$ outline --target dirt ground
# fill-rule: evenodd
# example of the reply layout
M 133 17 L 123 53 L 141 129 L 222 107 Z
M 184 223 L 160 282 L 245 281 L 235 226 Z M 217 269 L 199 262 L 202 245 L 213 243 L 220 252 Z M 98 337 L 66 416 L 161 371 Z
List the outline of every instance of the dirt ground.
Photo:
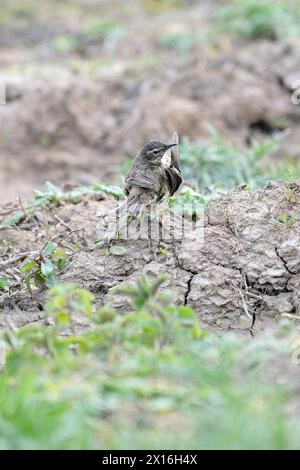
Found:
M 170 1 L 167 9 L 162 8 L 156 0 L 117 0 L 27 1 L 25 10 L 21 0 L 10 0 L 0 11 L 0 85 L 6 84 L 6 104 L 0 105 L 0 270 L 13 281 L 10 293 L 0 292 L 0 327 L 12 328 L 35 322 L 48 323 L 43 307 L 47 294 L 46 288 L 36 289 L 31 296 L 24 286 L 20 263 L 27 257 L 37 257 L 49 240 L 54 241 L 67 253 L 70 264 L 59 279 L 87 288 L 93 293 L 97 307 L 110 303 L 121 313 L 129 309 L 127 296 L 113 296 L 110 289 L 125 282 L 133 282 L 142 272 L 152 278 L 166 272 L 170 275 L 163 287 L 171 290 L 175 302 L 193 307 L 203 327 L 219 334 L 233 331 L 250 342 L 262 333 L 271 337 L 282 320 L 289 318 L 299 342 L 300 288 L 300 183 L 273 183 L 263 189 L 238 188 L 210 204 L 206 213 L 200 221 L 200 238 L 168 239 L 150 246 L 147 240 L 120 240 L 105 247 L 92 249 L 107 231 L 109 215 L 117 203 L 113 196 L 102 193 L 81 197 L 73 201 L 58 202 L 27 212 L 26 200 L 48 180 L 67 190 L 78 184 L 103 183 L 120 183 L 127 159 L 134 157 L 140 146 L 153 137 L 167 140 L 174 130 L 196 143 L 209 138 L 208 123 L 225 137 L 247 149 L 252 138 L 263 139 L 281 131 L 287 131 L 274 158 L 285 160 L 300 160 L 300 107 L 292 104 L 293 82 L 300 79 L 300 43 L 296 40 L 270 40 L 244 41 L 215 30 L 214 11 L 221 1 L 187 1 L 184 9 L 176 7 L 176 1 Z M 267 372 L 271 381 L 288 384 L 296 398 L 292 405 L 299 415 L 299 368 L 288 359 L 277 356 Z M 194 45 L 181 50 L 167 46 L 161 38 L 176 34 L 193 33 L 197 39 Z M 16 228 L 1 226 L 1 220 L 21 209 L 22 216 Z M 76 326 L 79 330 L 89 327 L 86 318 L 78 317 Z M 116 254 L 109 250 L 116 245 L 123 250 Z M 107 22 L 104 35 L 103 21 Z
M 204 327 L 222 332 L 232 330 L 245 335 L 250 335 L 253 324 L 256 333 L 276 324 L 280 318 L 298 316 L 300 311 L 300 261 L 299 231 L 300 187 L 297 183 L 272 183 L 264 190 L 241 187 L 210 204 L 207 214 L 197 222 L 193 237 L 184 232 L 172 237 L 166 230 L 162 235 L 162 241 L 153 239 L 151 246 L 146 238 L 134 239 L 133 234 L 137 232 L 134 226 L 129 234 L 102 246 L 92 247 L 110 231 L 112 210 L 118 204 L 113 197 L 102 194 L 90 197 L 83 197 L 74 204 L 70 202 L 38 209 L 24 215 L 23 220 L 15 229 L 2 227 L 0 253 L 3 262 L 2 271 L 14 280 L 10 294 L 3 294 L 0 298 L 2 323 L 15 318 L 18 325 L 43 317 L 42 309 L 47 289 L 36 289 L 31 296 L 23 286 L 22 280 L 26 273 L 20 272 L 20 262 L 27 257 L 37 258 L 39 253 L 48 241 L 55 241 L 68 255 L 71 264 L 60 277 L 63 282 L 74 283 L 91 291 L 98 306 L 110 303 L 122 313 L 129 309 L 128 297 L 111 295 L 111 288 L 124 282 L 132 282 L 142 273 L 154 278 L 163 273 L 168 273 L 170 277 L 162 286 L 172 291 L 175 302 L 193 307 Z M 280 214 L 289 214 L 290 218 L 283 221 Z M 114 253 L 113 247 L 117 246 L 120 252 Z
M 293 416 L 299 416 L 299 366 L 297 362 L 299 347 L 300 277 L 300 250 L 299 239 L 300 185 L 296 183 L 272 183 L 265 189 L 237 188 L 221 198 L 210 203 L 207 213 L 197 223 L 194 237 L 190 239 L 190 232 L 174 238 L 165 233 L 161 241 L 130 238 L 114 240 L 102 246 L 95 245 L 108 233 L 112 212 L 118 203 L 114 197 L 101 192 L 61 203 L 53 203 L 26 213 L 25 207 L 21 220 L 15 228 L 0 226 L 0 246 L 1 274 L 11 279 L 10 292 L 0 295 L 0 328 L 12 329 L 28 324 L 37 323 L 48 325 L 49 321 L 43 307 L 47 298 L 47 288 L 34 288 L 31 295 L 24 286 L 25 273 L 20 270 L 20 264 L 26 258 L 39 259 L 41 251 L 49 241 L 55 242 L 66 254 L 70 263 L 60 276 L 60 281 L 74 284 L 89 289 L 93 294 L 96 306 L 111 305 L 122 314 L 130 309 L 127 295 L 113 295 L 112 288 L 126 283 L 134 283 L 138 276 L 145 274 L 151 279 L 156 279 L 159 274 L 168 273 L 168 278 L 162 286 L 162 290 L 171 292 L 172 302 L 193 307 L 203 327 L 218 334 L 232 332 L 258 345 L 261 334 L 271 344 L 275 336 L 284 335 L 283 321 L 288 321 L 290 343 L 288 353 L 283 356 L 279 353 L 270 359 L 269 368 L 261 373 L 271 383 L 284 385 L 289 392 L 289 409 Z M 79 333 L 89 327 L 88 319 L 79 314 L 73 318 L 72 330 Z M 13 207 L 9 203 L 6 207 L 9 216 Z M 285 219 L 282 214 L 289 214 Z
M 25 10 L 19 0 L 14 0 L 5 4 L 0 16 L 0 77 L 6 88 L 6 104 L 0 105 L 0 196 L 1 216 L 5 217 L 8 206 L 3 205 L 21 196 L 18 207 L 38 189 L 48 180 L 67 189 L 74 185 L 100 182 L 121 183 L 121 169 L 128 157 L 132 158 L 143 143 L 152 137 L 167 139 L 173 130 L 195 142 L 208 138 L 208 124 L 212 124 L 225 137 L 246 148 L 254 137 L 260 139 L 280 131 L 289 130 L 274 158 L 289 160 L 300 159 L 300 107 L 292 103 L 293 82 L 300 76 L 300 43 L 295 40 L 266 40 L 248 41 L 235 38 L 216 29 L 214 15 L 219 1 L 187 1 L 184 10 L 171 0 L 165 9 L 154 0 L 134 0 L 130 2 L 82 0 L 57 2 L 48 0 L 41 5 L 29 0 Z M 103 304 L 107 299 L 109 289 L 115 284 L 136 276 L 141 271 L 156 275 L 167 267 L 172 274 L 171 286 L 178 294 L 177 302 L 193 305 L 197 313 L 206 312 L 203 322 L 221 329 L 247 329 L 254 312 L 258 323 L 282 313 L 295 314 L 299 313 L 299 241 L 297 237 L 297 218 L 293 211 L 299 211 L 299 186 L 292 188 L 284 185 L 250 191 L 239 189 L 209 206 L 205 224 L 205 246 L 186 240 L 167 248 L 168 256 L 158 252 L 158 258 L 143 247 L 131 249 L 125 259 L 117 257 L 107 266 L 105 257 L 89 251 L 91 245 L 97 241 L 104 229 L 94 224 L 114 201 L 106 199 L 102 202 L 87 199 L 76 205 L 64 205 L 44 214 L 28 215 L 18 229 L 1 229 L 1 256 L 5 263 L 12 255 L 39 249 L 58 227 L 71 244 L 79 243 L 80 251 L 71 246 L 72 268 L 62 277 L 69 281 L 75 279 L 96 293 L 96 300 Z M 161 38 L 188 33 L 198 40 L 183 49 L 171 47 Z M 27 296 L 12 305 L 5 294 L 3 307 L 34 310 L 37 303 Z M 278 222 L 281 212 L 290 214 L 284 223 Z M 72 235 L 79 226 L 85 228 Z
M 217 1 L 187 1 L 185 9 L 172 8 L 162 9 L 155 0 L 109 1 L 44 1 L 42 5 L 29 1 L 25 12 L 19 0 L 8 1 L 0 16 L 0 79 L 6 86 L 6 105 L 0 105 L 0 196 L 2 204 L 19 196 L 26 199 L 47 180 L 59 185 L 99 181 L 120 182 L 120 168 L 128 156 L 132 158 L 143 143 L 153 137 L 165 139 L 175 130 L 182 136 L 187 135 L 195 142 L 208 138 L 207 124 L 213 125 L 225 137 L 247 148 L 252 137 L 262 138 L 288 128 L 289 133 L 282 142 L 277 158 L 300 159 L 300 107 L 292 104 L 291 98 L 293 81 L 300 78 L 300 45 L 298 40 L 275 41 L 263 40 L 249 42 L 234 38 L 215 30 L 214 15 Z M 160 39 L 170 34 L 188 32 L 197 35 L 197 43 L 183 51 L 165 45 Z M 99 21 L 107 21 L 112 33 L 105 35 L 94 31 Z

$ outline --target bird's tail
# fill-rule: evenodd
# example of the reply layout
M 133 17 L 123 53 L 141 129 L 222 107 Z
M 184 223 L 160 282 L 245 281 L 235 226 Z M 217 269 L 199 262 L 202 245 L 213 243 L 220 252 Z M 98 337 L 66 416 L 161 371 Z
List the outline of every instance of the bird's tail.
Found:
M 128 198 L 122 205 L 118 207 L 116 213 L 119 218 L 122 218 L 126 216 L 130 216 L 134 218 L 139 217 L 139 216 L 141 212 L 143 203 L 142 200 L 141 195 L 135 195 L 133 196 Z

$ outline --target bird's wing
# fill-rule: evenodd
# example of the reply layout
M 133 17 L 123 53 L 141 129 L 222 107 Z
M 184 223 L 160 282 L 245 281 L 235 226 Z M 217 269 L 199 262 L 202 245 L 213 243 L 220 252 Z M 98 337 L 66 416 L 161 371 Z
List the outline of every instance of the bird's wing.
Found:
M 177 144 L 176 146 L 172 147 L 171 152 L 171 157 L 172 161 L 170 167 L 165 170 L 166 172 L 170 194 L 171 197 L 179 188 L 182 182 L 182 179 L 180 166 L 180 162 L 178 146 L 179 142 L 178 136 L 176 132 L 174 132 L 173 137 L 173 143 Z
M 168 183 L 170 195 L 171 196 L 175 195 L 174 194 L 179 188 L 182 182 L 181 171 L 174 167 L 169 167 L 171 168 L 166 169 L 166 172 Z
M 155 190 L 157 186 L 157 182 L 155 176 L 150 174 L 147 174 L 143 173 L 145 174 L 133 175 L 132 175 L 125 179 L 125 183 L 127 188 L 129 189 L 130 187 L 143 188 L 153 190 Z

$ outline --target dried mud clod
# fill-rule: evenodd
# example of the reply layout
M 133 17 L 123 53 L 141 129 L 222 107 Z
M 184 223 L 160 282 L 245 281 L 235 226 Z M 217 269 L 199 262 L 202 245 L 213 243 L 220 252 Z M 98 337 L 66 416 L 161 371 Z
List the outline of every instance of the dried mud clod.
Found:
M 299 44 L 295 41 L 287 51 L 285 45 L 267 41 L 245 44 L 242 50 L 234 44 L 227 48 L 220 38 L 217 60 L 208 46 L 187 58 L 184 66 L 172 57 L 166 59 L 166 66 L 148 70 L 146 79 L 136 65 L 130 63 L 116 75 L 96 77 L 82 73 L 74 74 L 68 68 L 57 65 L 53 72 L 45 71 L 45 78 L 37 73 L 36 77 L 21 81 L 20 76 L 6 77 L 7 105 L 0 108 L 0 114 L 2 123 L 0 133 L 0 195 L 6 201 L 14 197 L 18 187 L 18 194 L 28 195 L 32 187 L 40 187 L 42 181 L 48 179 L 59 185 L 66 181 L 78 184 L 91 183 L 101 175 L 101 180 L 112 181 L 116 174 L 108 169 L 121 164 L 125 155 L 134 156 L 137 148 L 141 147 L 152 135 L 164 140 L 175 128 L 180 136 L 187 135 L 193 142 L 209 138 L 207 123 L 211 124 L 226 138 L 245 148 L 253 138 L 263 139 L 279 131 L 288 130 L 277 153 L 293 161 L 299 159 L 299 128 L 300 108 L 291 102 L 292 90 L 291 85 L 299 75 L 298 59 L 299 55 Z M 26 76 L 26 68 L 22 75 Z
M 129 301 L 125 296 L 112 296 L 111 288 L 125 282 L 133 282 L 142 273 L 154 278 L 161 273 L 169 273 L 169 278 L 162 287 L 171 290 L 174 302 L 193 306 L 203 326 L 220 331 L 232 329 L 241 332 L 250 330 L 254 319 L 256 332 L 270 324 L 282 315 L 298 316 L 300 311 L 299 289 L 300 285 L 300 183 L 271 183 L 264 189 L 237 188 L 216 201 L 211 202 L 204 220 L 204 239 L 168 240 L 151 250 L 146 240 L 119 240 L 114 243 L 120 249 L 114 250 L 105 247 L 92 248 L 107 232 L 107 218 L 117 203 L 111 196 L 105 196 L 101 201 L 85 197 L 79 204 L 66 203 L 60 206 L 39 210 L 38 220 L 31 215 L 21 222 L 16 229 L 1 229 L 1 275 L 7 274 L 16 282 L 11 296 L 5 293 L 0 296 L 0 321 L 3 326 L 8 317 L 18 325 L 38 320 L 43 317 L 40 307 L 46 299 L 47 289 L 40 289 L 29 295 L 24 288 L 18 266 L 26 253 L 39 252 L 48 240 L 53 240 L 65 250 L 70 260 L 70 265 L 60 276 L 60 282 L 74 283 L 93 292 L 96 304 L 101 305 L 110 302 L 121 313 L 129 309 Z

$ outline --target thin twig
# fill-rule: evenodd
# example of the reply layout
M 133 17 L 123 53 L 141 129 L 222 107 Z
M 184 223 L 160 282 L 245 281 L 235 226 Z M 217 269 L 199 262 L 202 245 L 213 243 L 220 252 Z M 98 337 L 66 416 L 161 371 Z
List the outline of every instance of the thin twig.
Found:
M 74 230 L 72 230 L 61 239 L 60 242 L 64 241 L 67 238 L 72 234 L 79 232 L 83 230 L 84 230 L 83 226 L 82 228 Z
M 300 320 L 300 316 L 288 313 L 282 313 L 281 316 L 284 317 L 293 319 L 298 320 Z
M 57 220 L 57 221 L 71 232 L 72 232 L 72 230 L 70 226 L 65 222 L 57 215 L 54 215 L 54 219 Z
M 263 297 L 255 294 L 246 290 L 245 292 L 244 290 L 244 294 L 255 299 L 260 300 L 262 301 L 263 299 Z
M 2 212 L 0 212 L 0 216 L 3 217 L 1 216 L 5 216 L 11 213 L 12 212 L 16 211 L 17 209 L 16 204 L 15 206 Z
M 73 249 L 72 247 L 66 244 L 60 243 L 60 246 L 63 248 L 70 250 L 72 254 L 76 253 L 77 250 Z
M 37 255 L 38 253 L 38 251 L 31 251 L 33 252 L 28 252 L 20 253 L 6 260 L 1 263 L 1 266 L 7 266 L 13 264 L 26 258 L 27 257 L 34 255 L 32 254 Z
M 248 318 L 252 320 L 249 330 L 252 337 L 254 336 L 253 332 L 255 323 L 256 321 L 256 316 L 254 311 L 252 315 L 249 313 L 247 305 L 245 301 L 243 290 L 245 287 L 245 294 L 249 294 L 248 290 L 247 279 L 244 270 L 241 274 L 241 296 L 243 308 Z
M 24 207 L 22 201 L 21 202 L 21 198 L 19 195 L 18 200 L 19 204 L 22 210 L 26 216 L 27 217 L 28 217 L 28 213 Z
M 19 230 L 21 229 L 17 226 L 15 225 L 13 226 L 0 226 L 0 231 L 3 230 Z
M 7 272 L 10 277 L 12 277 L 19 285 L 20 280 L 18 274 L 15 273 L 12 268 L 7 268 L 6 272 Z
M 249 312 L 244 298 L 243 292 L 241 289 L 241 297 L 244 311 L 248 317 L 252 320 L 253 320 L 253 318 L 250 314 Z

